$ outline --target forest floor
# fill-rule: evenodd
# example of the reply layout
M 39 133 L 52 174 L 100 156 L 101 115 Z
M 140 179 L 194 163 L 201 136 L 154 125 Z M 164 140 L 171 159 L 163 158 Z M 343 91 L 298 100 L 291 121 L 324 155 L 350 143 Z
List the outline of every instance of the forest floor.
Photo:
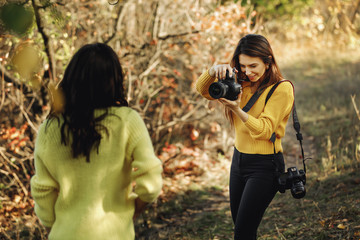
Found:
M 299 200 L 292 197 L 289 191 L 284 194 L 277 194 L 267 210 L 258 231 L 258 240 L 265 240 L 281 239 L 282 240 L 337 239 L 360 240 L 360 177 L 358 173 L 360 164 L 357 150 L 349 150 L 345 143 L 358 144 L 359 124 L 350 101 L 350 95 L 360 92 L 360 58 L 349 58 L 349 52 L 339 52 L 336 56 L 332 55 L 334 61 L 328 61 L 330 55 L 325 54 L 321 57 L 311 57 L 292 62 L 284 68 L 284 75 L 293 81 L 296 89 L 297 107 L 304 137 L 305 158 L 310 157 L 307 163 L 307 182 L 306 187 L 307 193 L 305 198 Z M 229 206 L 228 178 L 232 151 L 227 155 L 223 156 L 211 150 L 208 154 L 214 158 L 213 165 L 203 166 L 205 174 L 194 176 L 180 175 L 179 179 L 190 177 L 182 189 L 177 189 L 177 193 L 166 200 L 160 198 L 154 209 L 150 209 L 138 220 L 136 225 L 137 239 L 233 239 L 233 226 Z M 287 167 L 295 165 L 302 170 L 302 163 L 300 159 L 300 149 L 290 118 L 284 143 L 284 153 Z M 345 118 L 353 120 L 343 122 Z

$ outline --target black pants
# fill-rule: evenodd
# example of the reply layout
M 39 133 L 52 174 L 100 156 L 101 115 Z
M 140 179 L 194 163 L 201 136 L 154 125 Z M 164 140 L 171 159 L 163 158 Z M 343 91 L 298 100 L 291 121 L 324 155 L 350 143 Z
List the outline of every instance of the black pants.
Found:
M 241 153 L 235 148 L 231 166 L 230 179 L 230 204 L 233 221 L 235 225 L 234 234 L 234 240 L 255 240 L 257 235 L 257 229 L 260 223 L 266 209 L 274 197 L 278 189 L 277 185 L 275 181 L 277 171 L 284 172 L 284 161 L 282 153 L 265 155 L 257 154 L 247 154 Z

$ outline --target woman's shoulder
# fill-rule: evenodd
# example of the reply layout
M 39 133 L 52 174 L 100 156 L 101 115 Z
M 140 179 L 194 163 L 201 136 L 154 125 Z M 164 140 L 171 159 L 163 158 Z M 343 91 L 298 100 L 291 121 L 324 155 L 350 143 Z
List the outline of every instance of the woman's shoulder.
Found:
M 42 122 L 38 128 L 36 139 L 37 139 L 37 142 L 45 142 L 48 140 L 52 141 L 57 139 L 59 136 L 59 128 L 60 128 L 63 121 L 61 116 L 57 117 L 53 117 L 47 118 Z
M 124 106 L 114 106 L 109 108 L 109 112 L 115 113 L 121 115 L 125 115 L 123 116 L 135 114 L 138 112 L 130 107 Z
M 268 89 L 269 91 L 277 84 L 276 88 L 276 92 L 286 92 L 293 93 L 294 89 L 294 87 L 291 81 L 289 80 L 282 80 L 277 83 L 276 83 L 275 83 L 269 86 Z
M 54 129 L 58 129 L 61 125 L 63 121 L 63 116 L 59 115 L 60 116 L 55 116 L 49 117 L 44 120 L 39 127 L 39 132 L 43 131 L 47 131 L 50 130 L 50 131 Z
M 292 102 L 294 98 L 294 88 L 292 83 L 288 80 L 284 80 L 280 81 L 273 93 L 274 97 L 270 97 L 273 98 L 279 99 L 279 101 L 283 101 L 285 99 L 289 99 L 291 103 Z M 271 85 L 270 88 L 271 88 L 275 85 Z
M 141 119 L 140 114 L 135 110 L 129 107 L 121 106 L 123 107 L 110 107 L 109 109 L 109 113 L 112 114 L 113 114 L 121 118 L 122 119 L 129 121 L 139 121 L 137 120 Z

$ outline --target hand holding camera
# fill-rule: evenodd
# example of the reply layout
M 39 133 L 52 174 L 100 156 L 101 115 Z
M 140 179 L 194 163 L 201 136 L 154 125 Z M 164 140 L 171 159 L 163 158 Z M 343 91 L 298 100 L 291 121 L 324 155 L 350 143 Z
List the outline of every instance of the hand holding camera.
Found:
M 209 95 L 215 99 L 224 98 L 233 101 L 238 99 L 238 95 L 240 94 L 241 90 L 241 85 L 236 82 L 236 80 L 235 76 L 237 71 L 235 68 L 231 69 L 230 65 L 218 65 L 213 67 L 209 70 L 209 74 L 213 76 L 215 76 L 219 79 L 218 82 L 215 82 L 211 84 L 209 88 Z M 228 71 L 230 67 L 231 71 Z

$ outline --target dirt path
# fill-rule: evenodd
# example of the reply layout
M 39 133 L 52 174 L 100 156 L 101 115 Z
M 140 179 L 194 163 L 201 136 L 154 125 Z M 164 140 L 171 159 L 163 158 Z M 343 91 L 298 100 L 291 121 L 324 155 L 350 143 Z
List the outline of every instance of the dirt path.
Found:
M 223 172 L 222 183 L 214 178 L 209 179 L 206 175 L 199 176 L 196 180 L 205 189 L 197 190 L 192 190 L 176 195 L 170 202 L 165 204 L 167 206 L 160 206 L 156 220 L 148 224 L 146 217 L 141 227 L 136 230 L 142 234 L 139 234 L 137 239 L 192 239 L 232 239 L 232 228 L 233 226 L 229 206 L 229 196 L 228 185 L 224 182 L 224 178 L 229 178 L 229 171 L 225 171 L 230 168 L 230 159 L 227 159 L 225 164 L 222 162 L 221 170 L 215 167 L 207 171 L 214 173 Z M 299 142 L 296 138 L 295 131 L 292 126 L 292 120 L 290 119 L 286 129 L 286 134 L 283 140 L 284 154 L 286 162 L 286 167 L 295 166 L 299 169 L 303 169 Z M 304 135 L 303 145 L 306 158 L 313 156 L 315 153 L 311 137 Z M 217 188 L 211 186 L 222 186 Z

